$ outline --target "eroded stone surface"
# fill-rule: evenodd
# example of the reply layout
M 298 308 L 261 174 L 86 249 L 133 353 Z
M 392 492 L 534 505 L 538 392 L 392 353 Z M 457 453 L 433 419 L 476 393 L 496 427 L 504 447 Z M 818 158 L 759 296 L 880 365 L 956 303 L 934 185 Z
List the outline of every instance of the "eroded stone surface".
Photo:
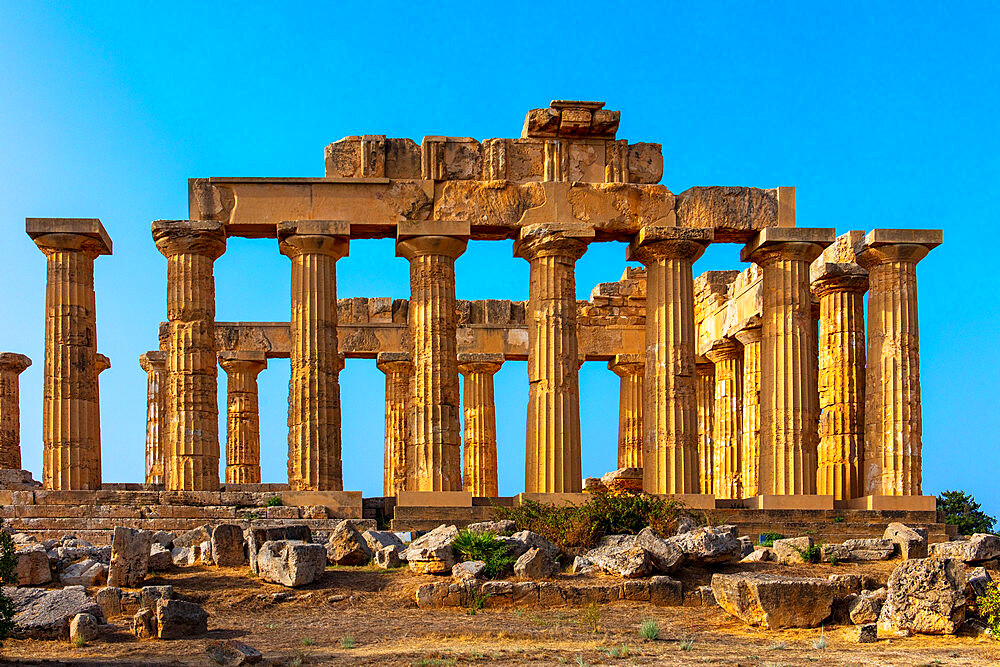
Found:
M 717 574 L 712 577 L 712 587 L 716 600 L 723 609 L 750 625 L 759 626 L 766 629 L 776 629 L 792 627 L 818 627 L 830 613 L 834 595 L 834 589 L 827 580 L 818 578 L 789 577 L 778 575 L 757 573 L 751 574 Z
M 322 545 L 293 541 L 280 540 L 272 542 L 265 542 L 258 553 L 256 561 L 260 577 L 264 580 L 290 587 L 306 585 L 320 578 L 325 570 L 327 559 L 326 549 Z
M 954 634 L 965 618 L 967 572 L 961 561 L 947 558 L 928 558 L 904 561 L 889 577 L 887 597 L 879 615 L 878 629 L 890 633 L 910 632 L 924 634 Z

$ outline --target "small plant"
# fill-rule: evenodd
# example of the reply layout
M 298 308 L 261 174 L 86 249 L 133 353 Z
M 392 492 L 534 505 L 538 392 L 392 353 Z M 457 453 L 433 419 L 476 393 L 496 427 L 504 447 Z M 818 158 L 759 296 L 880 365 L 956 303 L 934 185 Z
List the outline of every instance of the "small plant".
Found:
M 975 501 L 974 497 L 961 491 L 945 491 L 938 496 L 937 503 L 937 511 L 945 514 L 945 523 L 958 526 L 959 534 L 970 535 L 977 533 L 991 533 L 997 520 L 981 511 L 981 505 Z
M 310 638 L 303 638 L 301 641 L 301 645 L 304 646 L 309 647 L 307 646 L 312 646 L 316 643 Z
M 579 621 L 581 625 L 589 629 L 590 632 L 595 633 L 599 632 L 600 628 L 601 614 L 599 606 L 595 603 L 591 603 L 580 611 L 579 616 Z
M 75 648 L 81 648 L 85 647 L 87 643 L 85 638 L 81 635 L 77 635 L 72 638 L 72 643 Z
M 508 555 L 508 546 L 496 538 L 494 533 L 473 531 L 462 529 L 452 542 L 452 549 L 461 560 L 476 560 L 485 562 L 484 574 L 487 578 L 494 579 L 500 577 L 512 567 L 515 559 Z
M 843 523 L 845 519 L 845 517 L 841 516 L 837 516 L 833 518 L 833 522 L 836 523 Z
M 467 608 L 467 613 L 470 615 L 476 615 L 476 613 L 484 608 L 485 602 L 490 596 L 490 594 L 486 593 L 485 594 L 478 591 L 473 590 L 471 599 Z
M 18 558 L 12 536 L 6 530 L 0 529 L 0 583 L 9 586 L 16 586 L 18 582 L 17 568 Z M 9 637 L 14 628 L 13 618 L 16 612 L 13 601 L 0 590 L 0 644 Z
M 817 543 L 807 548 L 802 548 L 792 545 L 792 548 L 796 550 L 804 561 L 808 563 L 816 563 L 820 562 L 822 551 L 822 545 Z
M 656 620 L 647 618 L 642 620 L 639 630 L 640 637 L 648 641 L 658 640 L 660 633 L 660 626 Z
M 758 541 L 761 546 L 768 547 L 773 547 L 773 543 L 777 540 L 784 538 L 784 535 L 774 532 L 769 532 L 767 533 L 763 533 L 759 535 L 759 539 Z
M 683 640 L 679 643 L 679 647 L 681 651 L 691 651 L 693 648 L 694 642 L 691 638 L 687 640 Z
M 274 496 L 270 498 L 265 502 L 265 507 L 275 507 L 283 505 L 281 498 L 278 496 Z
M 623 644 L 620 646 L 605 647 L 604 650 L 609 658 L 626 658 L 630 656 L 629 650 L 627 644 Z
M 768 647 L 769 650 L 786 650 L 789 648 L 785 642 L 778 642 Z
M 822 650 L 826 648 L 828 644 L 824 636 L 824 629 L 821 625 L 821 635 L 819 639 L 813 641 L 813 645 L 814 649 L 818 650 Z
M 582 655 L 577 655 L 575 659 L 575 664 L 579 667 L 589 667 L 589 663 L 588 663 L 583 659 Z
M 1000 587 L 994 582 L 990 582 L 987 586 L 985 595 L 976 597 L 976 605 L 980 615 L 986 622 L 994 639 L 1000 642 Z
M 340 639 L 340 644 L 342 648 L 347 649 L 352 649 L 355 647 L 355 643 L 354 639 L 352 635 L 346 635 Z

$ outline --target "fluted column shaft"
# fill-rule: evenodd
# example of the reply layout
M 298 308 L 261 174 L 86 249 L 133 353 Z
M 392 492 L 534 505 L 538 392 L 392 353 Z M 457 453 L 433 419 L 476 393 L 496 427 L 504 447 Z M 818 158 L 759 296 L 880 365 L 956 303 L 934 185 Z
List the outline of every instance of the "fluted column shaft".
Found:
M 260 455 L 260 436 L 257 375 L 267 367 L 264 352 L 225 353 L 220 354 L 219 363 L 228 375 L 227 401 L 226 480 L 226 484 L 242 484 L 261 483 Z
M 99 387 L 100 383 L 100 374 L 111 368 L 111 360 L 105 355 L 97 353 L 96 358 L 98 376 L 95 388 L 95 400 L 92 406 L 93 413 L 91 421 L 94 445 L 96 482 L 98 489 L 102 483 L 103 478 L 102 473 L 102 449 L 101 426 L 100 397 Z
M 145 475 L 146 484 L 160 485 L 165 483 L 165 452 L 166 440 L 163 428 L 165 417 L 166 353 L 161 351 L 150 351 L 140 356 L 140 366 L 147 374 L 146 456 Z
M 869 271 L 867 384 L 865 415 L 864 493 L 868 495 L 920 495 L 922 478 L 922 421 L 920 395 L 916 265 L 930 251 L 926 245 L 899 243 L 867 248 L 857 256 L 858 263 Z
M 713 494 L 714 464 L 714 443 L 713 439 L 714 417 L 715 367 L 713 363 L 696 363 L 696 400 L 698 439 L 697 449 L 698 467 L 698 493 L 705 494 Z
M 528 374 L 529 388 L 527 412 L 525 490 L 529 492 L 580 492 L 582 488 L 582 473 L 579 398 L 579 359 L 576 318 L 575 263 L 586 251 L 588 241 L 554 232 L 522 229 L 521 236 L 515 245 L 514 253 L 530 262 L 530 283 L 526 317 L 528 326 Z
M 502 368 L 503 355 L 481 354 L 460 355 L 458 368 L 464 379 L 464 467 L 463 490 L 477 497 L 498 497 L 497 440 L 494 390 L 494 375 Z M 499 359 L 490 359 L 486 357 L 499 357 Z
M 214 262 L 225 250 L 225 232 L 222 223 L 211 221 L 155 221 L 153 225 L 153 236 L 158 248 L 168 261 L 167 305 L 169 329 L 167 352 L 166 421 L 166 489 L 171 490 L 218 490 L 220 448 L 218 432 L 217 377 L 215 330 L 215 299 Z
M 818 397 L 816 358 L 816 332 L 812 315 L 809 276 L 810 264 L 823 250 L 817 243 L 790 241 L 767 244 L 754 251 L 750 259 L 763 268 L 760 408 L 762 449 L 759 473 L 759 494 L 816 494 Z
M 641 261 L 647 268 L 646 352 L 643 455 L 644 490 L 650 493 L 695 493 L 699 492 L 698 429 L 696 391 L 694 306 L 692 266 L 712 237 L 711 230 L 668 228 L 661 233 L 684 237 L 663 239 L 654 233 L 645 238 L 643 231 L 630 245 L 630 259 Z
M 407 488 L 407 448 L 409 436 L 408 421 L 408 406 L 412 373 L 412 362 L 408 353 L 378 353 L 377 366 L 386 376 L 385 401 L 385 444 L 384 467 L 384 493 L 387 497 L 396 495 Z
M 753 497 L 759 494 L 758 476 L 761 444 L 760 435 L 760 367 L 761 354 L 760 350 L 761 332 L 760 326 L 739 331 L 735 336 L 743 346 L 743 372 L 741 446 L 741 474 L 743 489 L 743 497 Z
M 413 378 L 410 408 L 410 444 L 406 459 L 408 480 L 407 489 L 413 491 L 462 491 L 460 398 L 457 359 L 457 318 L 455 288 L 455 260 L 466 250 L 466 240 L 445 236 L 419 236 L 397 241 L 397 254 L 406 257 L 410 262 L 411 298 L 409 304 L 409 330 L 413 347 Z
M 21 469 L 19 391 L 19 375 L 31 365 L 31 361 L 26 355 L 4 352 L 0 354 L 0 469 Z
M 865 361 L 865 327 L 863 298 L 868 286 L 868 275 L 860 274 L 829 274 L 813 282 L 813 290 L 820 299 L 819 342 L 819 391 L 820 409 L 817 490 L 818 494 L 833 495 L 835 500 L 846 500 L 863 495 L 862 488 L 864 441 Z
M 715 365 L 714 379 L 713 442 L 714 446 L 713 461 L 714 468 L 713 481 L 713 492 L 718 498 L 731 499 L 743 497 L 743 485 L 741 475 L 741 443 L 742 391 L 743 379 L 742 348 L 738 343 L 727 340 L 716 345 L 706 355 Z
M 288 429 L 288 483 L 293 490 L 343 490 L 341 426 L 337 316 L 336 261 L 349 253 L 349 238 L 346 223 L 337 224 L 305 221 L 281 223 L 278 228 L 280 252 L 291 259 L 290 367 Z
M 620 379 L 618 446 L 618 468 L 642 468 L 643 408 L 643 389 L 645 369 L 645 362 L 641 355 L 622 354 L 617 356 L 607 365 Z
M 94 284 L 94 260 L 99 255 L 111 252 L 94 239 L 87 236 L 69 233 L 53 233 L 33 237 L 47 259 L 46 312 L 43 417 L 43 484 L 46 489 L 63 490 L 86 490 L 100 488 L 100 460 L 94 422 L 98 399 L 97 380 L 96 323 Z

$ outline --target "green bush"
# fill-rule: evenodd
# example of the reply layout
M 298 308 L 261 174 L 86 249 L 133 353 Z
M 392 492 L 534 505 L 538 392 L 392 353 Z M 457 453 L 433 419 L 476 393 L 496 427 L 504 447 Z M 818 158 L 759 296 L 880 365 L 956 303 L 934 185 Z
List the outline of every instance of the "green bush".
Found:
M 13 539 L 7 531 L 0 529 L 0 583 L 9 586 L 17 586 L 18 579 L 16 570 L 18 559 Z M 13 618 L 16 612 L 13 601 L 0 590 L 0 642 L 9 637 L 14 628 Z
M 569 552 L 595 546 L 602 536 L 616 534 L 634 534 L 649 526 L 662 535 L 671 534 L 676 530 L 678 519 L 686 513 L 682 503 L 638 492 L 597 492 L 583 505 L 562 505 L 558 506 L 525 500 L 519 507 L 497 507 L 498 518 L 514 520 L 519 530 L 529 530 L 539 534 Z
M 996 522 L 994 518 L 981 511 L 981 505 L 970 495 L 960 491 L 945 491 L 938 496 L 937 503 L 937 511 L 945 514 L 945 523 L 958 526 L 959 533 L 966 535 L 971 535 L 975 533 L 992 533 Z
M 773 547 L 773 543 L 777 540 L 785 538 L 783 534 L 772 532 L 759 534 L 759 544 L 766 547 Z
M 274 496 L 270 498 L 265 502 L 265 507 L 274 507 L 283 505 L 281 498 L 278 496 Z
M 461 560 L 476 560 L 485 562 L 485 568 L 484 575 L 488 578 L 493 579 L 503 576 L 513 565 L 515 559 L 508 555 L 508 546 L 499 540 L 493 533 L 473 531 L 462 529 L 452 542 L 452 549 Z
M 987 586 L 986 595 L 976 597 L 976 604 L 979 614 L 986 622 L 994 638 L 1000 642 L 1000 587 L 994 582 L 990 582 Z
M 808 563 L 817 563 L 820 561 L 822 553 L 822 544 L 817 543 L 807 548 L 802 548 L 792 545 L 792 548 L 796 550 L 803 560 Z

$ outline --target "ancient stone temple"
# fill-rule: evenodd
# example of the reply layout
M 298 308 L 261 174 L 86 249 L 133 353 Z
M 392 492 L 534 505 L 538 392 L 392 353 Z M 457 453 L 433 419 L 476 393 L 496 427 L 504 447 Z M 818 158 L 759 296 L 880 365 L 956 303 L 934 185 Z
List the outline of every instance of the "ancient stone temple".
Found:
M 243 494 L 282 492 L 286 508 L 323 505 L 332 516 L 353 516 L 376 506 L 400 525 L 416 525 L 431 507 L 471 520 L 492 501 L 501 502 L 497 462 L 506 448 L 525 447 L 523 498 L 572 503 L 583 499 L 585 451 L 580 443 L 580 364 L 600 361 L 620 379 L 618 441 L 602 444 L 616 452 L 619 468 L 639 469 L 645 492 L 673 496 L 691 506 L 724 510 L 933 510 L 933 499 L 921 495 L 921 431 L 916 266 L 941 240 L 941 231 L 876 229 L 844 232 L 797 225 L 794 188 L 697 187 L 675 194 L 662 184 L 662 146 L 617 138 L 620 115 L 599 102 L 557 101 L 527 113 L 520 138 L 505 138 L 348 136 L 325 147 L 325 175 L 305 178 L 196 178 L 189 181 L 189 219 L 152 222 L 152 240 L 167 261 L 166 311 L 155 348 L 140 357 L 148 394 L 144 485 L 130 490 L 163 493 L 216 493 L 222 506 Z M 48 259 L 42 483 L 49 490 L 118 489 L 102 482 L 96 327 L 93 285 L 94 258 L 112 252 L 110 239 L 98 220 L 28 220 L 27 231 Z M 217 322 L 213 267 L 231 237 L 268 238 L 288 260 L 292 305 L 286 322 Z M 384 503 L 344 489 L 343 460 L 358 452 L 341 438 L 341 370 L 345 359 L 371 359 L 385 375 Z M 470 241 L 513 240 L 515 255 L 529 265 L 528 301 L 457 301 L 454 268 Z M 337 265 L 355 239 L 392 238 L 410 270 L 410 293 L 337 299 Z M 257 379 L 273 358 L 289 358 L 287 484 L 261 484 Z M 527 428 L 523 442 L 498 442 L 493 377 L 507 361 L 527 361 Z M 588 302 L 577 300 L 575 265 L 593 243 L 620 243 L 622 279 L 596 286 Z M 18 467 L 16 375 L 25 363 L 5 356 L 0 367 L 0 455 L 5 466 Z M 710 244 L 733 244 L 744 266 L 696 275 L 695 264 Z M 226 433 L 219 434 L 219 367 L 226 373 Z

